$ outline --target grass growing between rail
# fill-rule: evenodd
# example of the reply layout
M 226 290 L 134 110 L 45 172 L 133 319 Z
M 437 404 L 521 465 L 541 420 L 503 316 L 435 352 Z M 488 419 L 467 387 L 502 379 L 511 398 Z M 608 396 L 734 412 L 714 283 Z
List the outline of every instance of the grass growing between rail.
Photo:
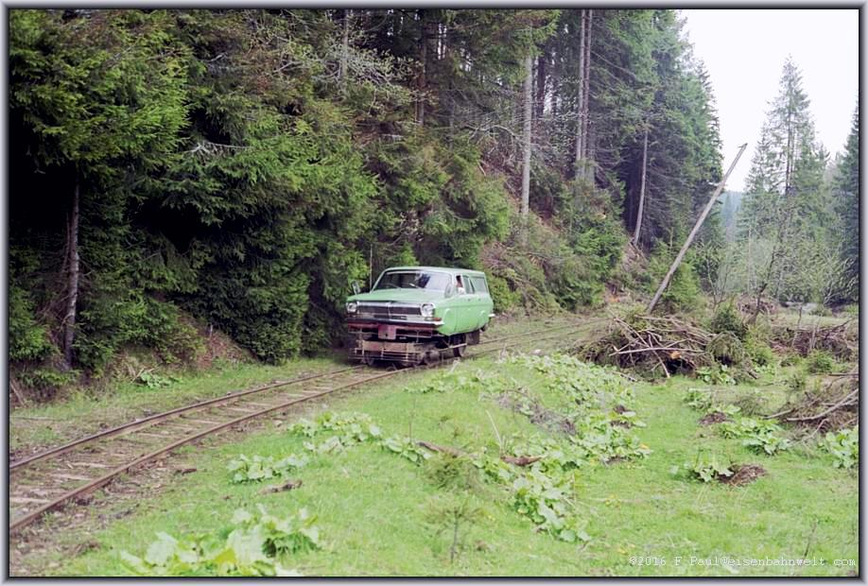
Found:
M 154 373 L 157 384 L 150 386 L 137 382 L 120 380 L 99 391 L 78 390 L 63 400 L 52 403 L 15 408 L 10 417 L 10 450 L 29 449 L 59 444 L 116 425 L 138 418 L 269 382 L 320 373 L 347 367 L 342 350 L 319 358 L 306 358 L 288 362 L 278 366 L 244 363 L 218 365 L 202 371 Z M 543 318 L 504 318 L 493 322 L 483 339 L 492 339 L 582 321 L 574 315 Z
M 688 575 L 692 576 L 769 575 L 843 575 L 857 570 L 858 546 L 858 479 L 855 473 L 833 468 L 829 454 L 799 446 L 771 457 L 751 452 L 736 439 L 723 439 L 713 426 L 698 426 L 700 414 L 682 402 L 686 389 L 703 385 L 677 376 L 663 384 L 627 383 L 634 395 L 629 406 L 646 425 L 628 430 L 653 451 L 647 457 L 581 465 L 575 472 L 575 492 L 570 504 L 585 537 L 569 543 L 537 529 L 533 521 L 518 513 L 505 486 L 487 482 L 466 490 L 439 486 L 431 471 L 435 457 L 419 466 L 368 441 L 339 452 L 311 456 L 310 463 L 290 474 L 303 485 L 294 490 L 261 495 L 262 488 L 282 481 L 233 485 L 227 463 L 241 455 L 280 458 L 290 453 L 303 454 L 306 438 L 286 431 L 293 420 L 273 422 L 271 429 L 235 443 L 188 453 L 198 471 L 184 476 L 129 515 L 92 534 L 99 546 L 69 560 L 57 560 L 56 575 L 128 575 L 118 555 L 123 550 L 142 557 L 158 531 L 175 535 L 220 531 L 240 507 L 253 512 L 259 504 L 279 518 L 305 508 L 317 517 L 322 549 L 280 557 L 282 565 L 308 575 L 495 575 L 499 576 L 610 575 Z M 557 389 L 525 363 L 498 362 L 487 358 L 461 364 L 454 371 L 468 381 L 474 376 L 508 378 L 537 398 L 539 409 L 517 409 L 475 386 L 471 391 L 436 370 L 390 379 L 376 390 L 339 398 L 318 410 L 367 414 L 381 429 L 383 436 L 406 436 L 472 453 L 483 448 L 495 455 L 513 438 L 534 435 L 563 442 L 563 434 L 549 425 L 531 423 L 530 412 L 549 413 L 568 407 Z M 761 465 L 768 474 L 741 488 L 689 480 L 671 472 L 673 468 L 694 460 L 699 452 L 717 454 L 722 460 Z M 781 566 L 779 559 L 825 559 L 825 565 Z M 436 392 L 410 393 L 428 382 Z M 738 386 L 739 392 L 755 392 L 750 387 Z M 448 515 L 459 510 L 457 524 Z
M 242 364 L 215 367 L 203 372 L 162 376 L 165 384 L 151 387 L 133 382 L 123 381 L 98 394 L 81 391 L 74 393 L 67 399 L 56 403 L 18 408 L 10 415 L 10 449 L 14 451 L 19 448 L 52 445 L 93 433 L 102 428 L 121 424 L 134 419 L 276 380 L 284 380 L 346 367 L 344 363 L 334 358 L 319 358 L 293 362 L 278 367 L 258 364 Z

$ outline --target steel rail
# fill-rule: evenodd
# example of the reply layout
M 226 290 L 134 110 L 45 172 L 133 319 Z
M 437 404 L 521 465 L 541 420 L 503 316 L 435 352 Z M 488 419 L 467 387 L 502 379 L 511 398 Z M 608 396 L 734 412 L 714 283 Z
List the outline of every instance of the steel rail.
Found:
M 277 382 L 232 393 L 158 413 L 91 434 L 10 463 L 9 470 L 11 471 L 53 456 L 59 456 L 85 444 L 98 440 L 108 438 L 123 432 L 168 419 L 173 416 L 231 401 L 247 395 L 259 393 L 277 388 L 292 386 L 305 382 L 329 377 L 347 372 L 367 368 L 363 365 L 359 365 L 301 377 L 287 381 Z M 573 327 L 578 324 L 571 324 L 534 332 L 529 332 L 482 341 L 479 345 L 485 345 L 546 332 Z
M 45 513 L 55 509 L 73 499 L 106 485 L 119 475 L 184 445 L 252 419 L 327 395 L 363 385 L 370 382 L 417 370 L 412 368 L 387 371 L 299 397 L 246 414 L 173 441 L 114 469 L 97 478 L 67 492 L 10 523 L 10 533 L 27 526 Z M 53 456 L 59 456 L 85 443 L 114 436 L 122 431 L 154 421 L 167 419 L 172 415 L 229 401 L 250 394 L 332 376 L 365 368 L 361 365 L 299 378 L 291 381 L 269 384 L 164 412 L 86 437 L 15 463 L 17 467 Z M 541 333 L 530 332 L 511 336 L 507 336 L 484 342 L 490 344 Z M 463 358 L 470 359 L 498 351 L 502 348 L 494 348 L 482 352 L 478 352 Z M 534 343 L 562 337 L 562 333 L 535 339 Z M 461 357 L 449 357 L 439 363 L 440 367 Z M 571 325 L 545 330 L 549 332 L 575 326 Z
M 272 383 L 236 392 L 155 414 L 86 436 L 11 463 L 9 467 L 10 471 L 52 456 L 58 456 L 84 444 L 100 439 L 104 439 L 115 435 L 121 432 L 147 424 L 168 419 L 172 416 L 221 403 L 228 402 L 250 394 L 258 393 L 277 388 L 289 386 L 327 377 L 354 370 L 365 368 L 364 366 L 355 366 L 302 377 L 288 381 Z
M 364 379 L 301 397 L 245 415 L 209 428 L 193 435 L 182 438 L 138 458 L 111 471 L 96 479 L 59 496 L 52 501 L 15 520 L 10 523 L 10 532 L 15 531 L 29 524 L 45 513 L 56 508 L 74 498 L 96 489 L 108 483 L 117 476 L 124 473 L 133 468 L 183 445 L 251 419 L 329 394 L 364 384 L 378 379 L 394 376 L 405 371 L 396 370 L 377 374 Z

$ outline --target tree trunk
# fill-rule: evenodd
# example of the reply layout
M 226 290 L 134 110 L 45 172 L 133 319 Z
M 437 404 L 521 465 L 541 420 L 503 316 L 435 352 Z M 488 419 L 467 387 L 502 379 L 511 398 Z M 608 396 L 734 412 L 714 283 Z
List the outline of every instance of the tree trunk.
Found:
M 648 130 L 646 126 L 644 137 L 643 148 L 642 168 L 637 218 L 633 238 L 634 245 L 639 246 L 639 240 L 643 218 L 643 214 L 646 182 L 647 160 L 648 138 Z
M 651 302 L 647 308 L 647 313 L 651 313 L 668 285 L 671 278 L 681 263 L 686 252 L 712 208 L 725 185 L 726 181 L 746 148 L 747 142 L 740 149 L 735 159 L 729 168 L 700 215 L 667 273 L 661 283 Z
M 577 97 L 576 136 L 576 143 L 574 163 L 574 177 L 578 178 L 580 176 L 581 164 L 583 153 L 583 136 L 584 132 L 583 123 L 584 74 L 585 66 L 584 60 L 585 56 L 584 46 L 585 38 L 585 26 L 586 16 L 584 8 L 580 13 L 579 44 L 579 62 L 578 69 L 579 89 Z
M 69 369 L 72 365 L 72 356 L 76 316 L 76 308 L 79 289 L 79 263 L 80 259 L 78 247 L 79 218 L 80 214 L 80 187 L 78 179 L 76 179 L 70 220 L 68 230 L 69 235 L 67 289 L 67 305 L 66 312 L 63 322 L 63 348 L 65 364 Z
M 591 166 L 588 165 L 588 155 L 590 147 L 590 90 L 591 50 L 593 18 L 593 9 L 587 10 L 587 22 L 585 35 L 585 45 L 584 50 L 585 54 L 583 60 L 584 65 L 582 85 L 582 90 L 584 94 L 582 101 L 582 117 L 583 121 L 582 126 L 583 131 L 582 138 L 582 168 L 583 174 L 586 179 L 589 177 Z
M 521 203 L 521 213 L 522 217 L 527 217 L 529 210 L 529 198 L 530 176 L 531 154 L 531 135 L 533 95 L 532 91 L 533 83 L 533 59 L 529 52 L 525 59 L 525 69 L 526 77 L 524 83 L 523 157 L 522 180 Z
M 537 84 L 535 116 L 537 123 L 543 118 L 545 111 L 545 107 L 546 85 L 547 81 L 546 76 L 547 55 L 544 51 L 539 57 L 537 61 L 537 74 L 536 78 Z
M 349 9 L 345 9 L 343 16 L 343 29 L 342 46 L 338 76 L 342 94 L 346 91 L 348 67 L 349 49 L 349 36 L 351 12 L 353 12 Z
M 420 28 L 421 32 L 420 39 L 420 56 L 421 70 L 419 78 L 418 89 L 420 93 L 417 103 L 417 122 L 419 126 L 424 126 L 425 118 L 425 97 L 424 93 L 427 87 L 428 49 L 428 22 L 427 15 L 425 10 L 420 10 Z

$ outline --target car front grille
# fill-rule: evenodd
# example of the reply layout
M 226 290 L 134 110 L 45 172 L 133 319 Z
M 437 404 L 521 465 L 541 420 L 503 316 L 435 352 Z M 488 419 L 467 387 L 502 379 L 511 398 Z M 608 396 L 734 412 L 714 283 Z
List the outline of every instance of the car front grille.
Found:
M 410 319 L 414 316 L 421 316 L 420 305 L 405 304 L 390 302 L 365 302 L 358 305 L 358 317 L 386 320 L 406 320 Z

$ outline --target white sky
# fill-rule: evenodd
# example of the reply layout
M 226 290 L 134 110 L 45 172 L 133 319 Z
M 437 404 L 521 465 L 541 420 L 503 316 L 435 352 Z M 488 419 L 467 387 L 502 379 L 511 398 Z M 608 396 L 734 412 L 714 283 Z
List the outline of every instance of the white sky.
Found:
M 858 97 L 859 74 L 858 9 L 686 9 L 679 12 L 686 21 L 684 30 L 693 46 L 695 57 L 704 62 L 710 76 L 720 122 L 725 171 L 734 159 L 738 146 L 747 142 L 748 147 L 729 179 L 727 189 L 742 190 L 769 103 L 776 96 L 783 65 L 789 54 L 802 73 L 802 86 L 808 97 L 818 139 L 832 155 L 843 150 Z

